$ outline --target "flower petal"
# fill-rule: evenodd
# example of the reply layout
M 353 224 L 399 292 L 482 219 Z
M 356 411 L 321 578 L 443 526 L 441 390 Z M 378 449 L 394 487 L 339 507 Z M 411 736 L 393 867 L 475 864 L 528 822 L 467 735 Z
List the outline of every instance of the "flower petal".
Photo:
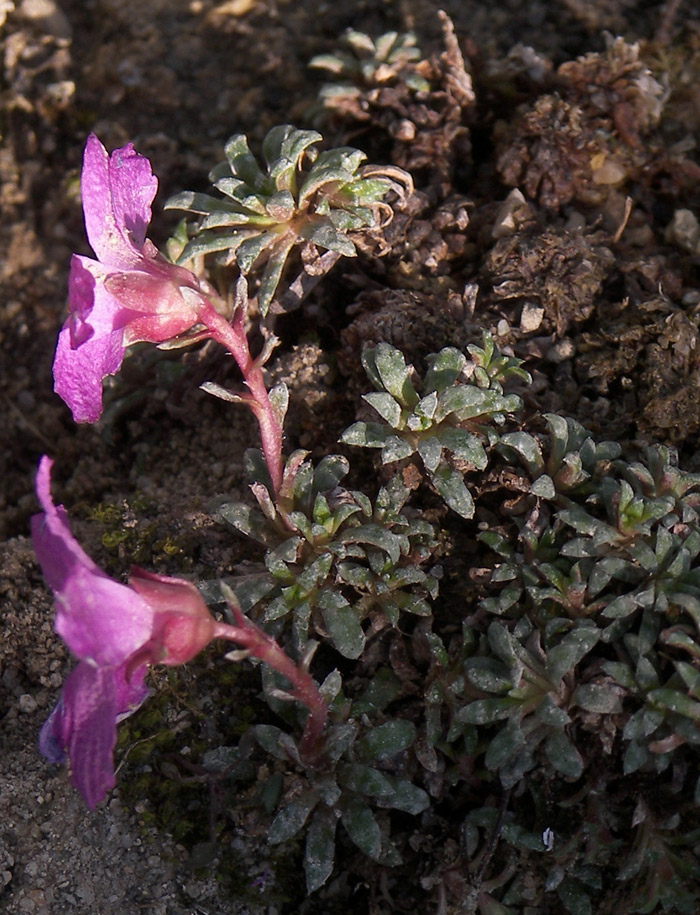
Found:
M 123 360 L 124 346 L 122 328 L 131 315 L 105 288 L 103 270 L 97 261 L 73 255 L 69 280 L 69 297 L 71 313 L 59 335 L 53 366 L 54 389 L 70 408 L 75 422 L 95 422 L 102 413 L 102 379 L 117 372 Z
M 105 266 L 120 269 L 127 269 L 138 264 L 145 239 L 146 230 L 151 217 L 151 205 L 157 189 L 157 178 L 152 174 L 150 160 L 136 153 L 132 144 L 116 149 L 109 156 L 99 139 L 93 134 L 88 137 L 84 153 L 81 186 L 83 208 L 88 239 L 97 257 Z
M 54 507 L 50 492 L 50 470 L 53 463 L 44 456 L 40 463 L 36 480 L 37 495 L 45 513 L 32 517 L 31 525 L 35 551 L 47 583 L 55 594 L 57 607 L 55 628 L 75 655 L 82 660 L 92 660 L 95 664 L 116 667 L 150 640 L 153 624 L 153 612 L 145 601 L 130 588 L 111 579 L 95 565 L 72 536 L 63 506 Z
M 153 661 L 171 665 L 183 664 L 192 659 L 213 640 L 215 628 L 215 622 L 196 586 L 188 581 L 147 572 L 133 565 L 130 575 L 129 584 L 149 605 L 155 613 L 151 646 Z
M 123 334 L 121 330 L 88 340 L 75 349 L 71 346 L 70 329 L 67 325 L 61 331 L 58 338 L 53 367 L 54 379 L 54 391 L 61 397 L 71 410 L 75 422 L 95 422 L 100 418 L 102 411 L 102 381 L 105 376 L 115 374 L 119 369 L 123 360 L 124 349 L 122 344 Z
M 127 272 L 110 274 L 105 280 L 105 288 L 125 309 L 129 309 L 130 319 L 124 330 L 125 342 L 129 344 L 145 341 L 159 343 L 177 336 L 190 329 L 198 321 L 198 310 L 184 298 L 175 280 L 175 272 L 181 269 L 172 266 L 173 276 L 161 268 L 147 264 L 148 272 L 134 270 Z
M 127 683 L 124 676 L 124 668 L 96 668 L 82 661 L 70 674 L 64 684 L 61 698 L 42 728 L 39 743 L 42 754 L 51 762 L 63 762 L 67 753 L 71 765 L 72 783 L 81 793 L 89 807 L 93 809 L 115 785 L 113 752 L 116 741 L 116 725 L 118 719 L 134 712 L 147 696 L 148 692 L 143 683 L 144 667 Z

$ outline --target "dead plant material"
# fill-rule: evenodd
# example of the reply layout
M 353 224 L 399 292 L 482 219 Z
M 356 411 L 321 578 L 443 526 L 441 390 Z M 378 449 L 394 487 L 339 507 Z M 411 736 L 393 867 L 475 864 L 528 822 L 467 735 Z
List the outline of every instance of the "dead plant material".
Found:
M 500 238 L 485 259 L 483 273 L 492 286 L 492 297 L 499 301 L 510 302 L 520 307 L 528 303 L 537 305 L 544 310 L 544 325 L 561 338 L 571 327 L 586 320 L 593 312 L 597 296 L 614 265 L 614 256 L 604 242 L 606 238 L 600 233 L 583 234 L 577 231 L 564 231 L 538 227 L 526 229 L 517 235 Z M 509 315 L 510 324 L 517 323 L 520 319 Z
M 611 192 L 642 178 L 651 168 L 656 152 L 650 137 L 659 122 L 668 92 L 640 59 L 638 44 L 631 45 L 618 38 L 602 53 L 592 53 L 561 65 L 554 79 L 557 92 L 539 97 L 534 103 L 523 106 L 512 124 L 500 124 L 497 133 L 497 170 L 506 185 L 522 187 L 528 197 L 547 209 L 558 210 L 572 201 L 589 206 L 603 205 Z
M 638 429 L 665 440 L 680 441 L 700 430 L 700 387 L 697 379 L 700 366 L 700 352 L 697 347 L 698 331 L 697 321 L 662 295 L 656 295 L 636 306 L 627 300 L 617 306 L 614 320 L 609 320 L 602 329 L 582 334 L 579 343 L 580 356 L 577 361 L 577 373 L 581 381 L 593 385 L 597 393 L 604 395 L 631 388 L 636 391 L 638 403 Z

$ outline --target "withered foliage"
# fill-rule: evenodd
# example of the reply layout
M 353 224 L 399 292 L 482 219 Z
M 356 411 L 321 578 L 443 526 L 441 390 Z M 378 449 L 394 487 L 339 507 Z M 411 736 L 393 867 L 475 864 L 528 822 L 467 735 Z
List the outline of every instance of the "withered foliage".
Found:
M 608 240 L 599 232 L 583 233 L 579 231 L 556 230 L 540 227 L 532 227 L 512 236 L 499 239 L 486 257 L 483 266 L 483 275 L 491 284 L 493 297 L 499 301 L 535 303 L 544 310 L 544 328 L 560 336 L 590 317 L 606 277 L 610 275 L 614 262 L 614 255 L 604 242 Z
M 581 354 L 577 361 L 577 372 L 581 381 L 592 385 L 599 393 L 607 395 L 627 388 L 634 401 L 634 413 L 641 431 L 650 432 L 656 437 L 673 441 L 683 440 L 700 429 L 700 388 L 698 381 L 699 358 L 697 322 L 666 298 L 657 295 L 635 306 L 626 301 L 614 307 L 602 330 L 582 333 L 579 345 Z
M 425 191 L 440 199 L 449 193 L 457 169 L 466 165 L 470 159 L 471 145 L 467 124 L 475 103 L 474 91 L 452 23 L 443 15 L 444 52 L 416 61 L 400 56 L 394 64 L 383 63 L 370 71 L 351 71 L 348 75 L 355 80 L 320 93 L 319 101 L 313 110 L 313 120 L 328 132 L 344 130 L 361 137 L 366 131 L 383 130 L 391 141 L 391 158 L 393 163 L 410 172 Z M 331 67 L 320 62 L 319 66 L 344 76 L 340 63 Z
M 655 150 L 648 137 L 659 122 L 667 91 L 639 58 L 639 48 L 619 38 L 612 42 L 604 54 L 591 54 L 561 65 L 552 81 L 555 91 L 524 105 L 512 123 L 502 126 L 498 139 L 496 168 L 508 186 L 522 186 L 528 196 L 554 212 L 572 201 L 590 206 L 603 204 L 611 190 L 624 188 L 630 181 L 639 180 L 654 158 Z

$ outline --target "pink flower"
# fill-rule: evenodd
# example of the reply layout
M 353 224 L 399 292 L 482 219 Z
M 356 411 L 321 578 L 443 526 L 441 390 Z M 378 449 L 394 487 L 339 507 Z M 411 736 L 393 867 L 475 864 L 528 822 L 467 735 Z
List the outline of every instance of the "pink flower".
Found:
M 82 199 L 87 236 L 97 260 L 73 254 L 69 279 L 69 317 L 59 335 L 54 364 L 55 390 L 69 406 L 77 422 L 95 422 L 102 413 L 102 378 L 117 372 L 122 363 L 125 346 L 142 341 L 160 343 L 182 334 L 198 322 L 199 312 L 205 302 L 194 273 L 165 261 L 145 236 L 158 183 L 147 158 L 137 154 L 131 144 L 115 150 L 109 156 L 97 137 L 90 134 L 85 147 L 81 180 Z
M 94 808 L 115 784 L 113 760 L 117 721 L 133 713 L 149 695 L 144 680 L 148 663 L 181 664 L 191 659 L 214 638 L 216 624 L 194 584 L 132 568 L 129 587 L 111 579 L 91 560 L 72 536 L 63 507 L 53 505 L 50 492 L 51 460 L 43 456 L 37 473 L 36 490 L 43 512 L 32 518 L 32 534 L 36 555 L 56 599 L 55 629 L 80 661 L 64 683 L 61 698 L 41 730 L 40 751 L 52 762 L 70 761 L 73 785 L 80 791 L 89 807 Z

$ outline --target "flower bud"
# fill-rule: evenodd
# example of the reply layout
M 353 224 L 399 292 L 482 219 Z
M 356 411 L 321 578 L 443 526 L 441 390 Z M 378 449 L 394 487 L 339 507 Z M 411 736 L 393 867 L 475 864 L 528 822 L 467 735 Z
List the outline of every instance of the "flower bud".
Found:
M 150 643 L 151 663 L 162 663 L 168 665 L 178 665 L 186 663 L 208 645 L 214 636 L 215 622 L 198 590 L 191 582 L 147 572 L 139 567 L 132 567 L 129 582 L 131 586 L 148 605 L 154 614 L 152 635 Z

